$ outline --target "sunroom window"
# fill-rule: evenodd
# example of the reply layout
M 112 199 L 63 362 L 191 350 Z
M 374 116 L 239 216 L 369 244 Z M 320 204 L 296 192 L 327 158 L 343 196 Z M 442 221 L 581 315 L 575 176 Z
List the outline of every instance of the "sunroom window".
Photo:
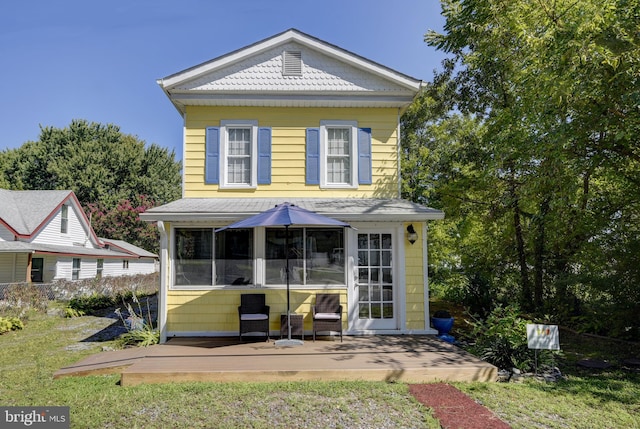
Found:
M 227 285 L 244 285 L 253 283 L 253 229 L 230 229 L 216 233 L 216 246 L 215 253 L 216 275 L 216 284 Z
M 213 233 L 211 228 L 191 228 L 189 229 L 176 229 L 175 236 L 175 251 L 174 255 L 175 267 L 175 284 L 179 286 L 192 285 L 212 285 L 212 247 Z
M 345 284 L 344 243 L 344 230 L 340 228 L 289 228 L 289 262 L 290 284 L 305 285 Z M 282 284 L 286 283 L 285 228 L 266 228 L 265 262 L 265 284 L 270 285 Z

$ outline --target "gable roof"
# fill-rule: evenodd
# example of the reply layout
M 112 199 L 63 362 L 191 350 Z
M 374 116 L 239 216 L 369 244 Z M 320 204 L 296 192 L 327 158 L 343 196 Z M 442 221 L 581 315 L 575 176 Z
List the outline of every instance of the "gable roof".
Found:
M 274 36 L 158 80 L 159 84 L 178 110 L 183 114 L 186 105 L 317 107 L 407 107 L 422 87 L 422 81 L 399 72 L 334 45 L 294 29 L 290 29 Z M 299 74 L 283 74 L 284 63 L 284 52 L 300 53 Z
M 16 191 L 0 189 L 0 224 L 8 228 L 11 233 L 22 239 L 29 239 L 34 237 L 58 212 L 63 204 L 69 204 L 74 206 L 79 214 L 80 220 L 87 229 L 92 241 L 101 248 L 96 249 L 87 247 L 43 244 L 20 241 L 0 241 L 0 253 L 33 253 L 31 252 L 102 257 L 147 258 L 157 258 L 157 255 L 122 240 L 100 239 L 96 236 L 75 194 L 70 190 L 38 190 Z M 103 249 L 105 243 L 110 245 L 110 249 Z
M 29 237 L 33 235 L 52 217 L 56 214 L 58 209 L 68 200 L 73 199 L 77 202 L 75 196 L 71 190 L 45 190 L 13 191 L 0 189 L 0 222 L 4 225 L 16 235 L 22 237 Z

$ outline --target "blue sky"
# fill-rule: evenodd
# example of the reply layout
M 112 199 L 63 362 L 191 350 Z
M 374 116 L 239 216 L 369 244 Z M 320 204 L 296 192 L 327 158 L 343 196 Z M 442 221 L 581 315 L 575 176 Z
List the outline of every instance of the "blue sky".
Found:
M 444 22 L 438 0 L 261 0 L 181 0 L 114 0 L 104 1 L 82 0 L 22 0 L 1 2 L 0 11 L 0 150 L 18 147 L 39 137 L 40 125 L 64 128 L 74 119 L 118 125 L 122 132 L 135 135 L 142 140 L 175 150 L 177 160 L 181 158 L 182 119 L 157 84 L 156 80 L 282 32 L 294 28 L 416 78 L 428 81 L 432 79 L 434 69 L 439 69 L 444 55 L 423 43 L 423 36 L 430 29 L 440 31 Z

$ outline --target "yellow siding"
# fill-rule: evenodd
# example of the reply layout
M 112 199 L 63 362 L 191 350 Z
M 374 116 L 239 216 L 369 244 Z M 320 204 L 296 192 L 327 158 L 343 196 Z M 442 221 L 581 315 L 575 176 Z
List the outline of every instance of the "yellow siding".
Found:
M 412 330 L 421 330 L 425 328 L 425 313 L 424 306 L 425 302 L 424 289 L 423 252 L 423 238 L 421 233 L 418 240 L 412 245 L 405 240 L 405 281 L 406 289 L 405 293 L 406 305 L 406 328 Z M 422 224 L 412 222 L 417 231 L 422 231 Z M 408 224 L 404 224 L 405 229 Z
M 326 108 L 270 108 L 248 107 L 217 107 L 189 106 L 187 110 L 184 165 L 185 197 L 216 197 L 218 185 L 204 185 L 205 129 L 209 126 L 219 126 L 220 120 L 235 119 L 258 120 L 259 126 L 272 127 L 272 185 L 260 185 L 256 190 L 223 190 L 218 195 L 224 197 L 245 197 L 249 196 L 272 197 L 290 196 L 293 191 L 297 196 L 338 198 L 355 197 L 397 197 L 397 110 L 388 108 L 371 109 L 359 108 L 330 109 Z M 317 186 L 305 186 L 305 133 L 307 128 L 320 126 L 320 120 L 357 120 L 359 128 L 372 128 L 372 162 L 373 184 L 345 190 L 322 190 Z
M 183 291 L 179 290 L 169 290 L 167 298 L 167 330 L 171 332 L 237 332 L 239 327 L 237 307 L 240 303 L 240 295 L 244 293 L 264 293 L 266 297 L 266 302 L 270 307 L 270 331 L 280 331 L 280 315 L 286 313 L 286 290 L 252 289 L 248 290 Z M 344 312 L 343 317 L 343 329 L 347 328 L 347 297 L 345 289 L 329 290 L 292 290 L 290 294 L 291 302 L 291 311 L 304 315 L 304 329 L 308 331 L 312 330 L 311 307 L 315 301 L 315 293 L 340 293 Z

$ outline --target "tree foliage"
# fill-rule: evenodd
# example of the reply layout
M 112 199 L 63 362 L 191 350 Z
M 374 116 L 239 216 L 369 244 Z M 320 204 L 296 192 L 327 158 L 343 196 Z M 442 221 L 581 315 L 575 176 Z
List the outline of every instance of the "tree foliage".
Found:
M 418 201 L 427 198 L 431 204 L 444 209 L 450 219 L 436 229 L 448 230 L 450 247 L 439 250 L 456 255 L 457 264 L 435 268 L 465 274 L 467 288 L 490 288 L 490 299 L 516 300 L 524 310 L 553 313 L 566 319 L 583 316 L 586 311 L 614 311 L 620 316 L 616 334 L 640 335 L 637 318 L 631 316 L 640 310 L 640 279 L 633 255 L 639 246 L 640 183 L 640 36 L 637 25 L 640 15 L 639 0 L 581 0 L 549 2 L 525 0 L 443 0 L 442 9 L 446 21 L 443 34 L 428 32 L 425 42 L 450 54 L 443 70 L 404 118 L 406 130 L 404 153 L 410 179 L 417 167 L 419 184 L 405 182 L 405 194 Z
M 181 196 L 180 163 L 176 161 L 174 152 L 153 144 L 147 145 L 135 136 L 122 133 L 117 125 L 90 123 L 85 120 L 73 120 L 67 128 L 41 127 L 39 140 L 26 143 L 18 148 L 0 152 L 0 185 L 16 190 L 73 190 L 87 212 L 111 213 L 105 217 L 96 216 L 94 227 L 98 235 L 115 239 L 124 239 L 149 250 L 157 249 L 157 243 L 151 244 L 148 236 L 154 233 L 155 227 L 140 221 L 138 216 L 139 210 L 173 201 Z M 118 225 L 127 229 L 116 232 L 106 220 L 115 222 L 118 218 Z M 134 210 L 124 209 L 131 204 L 136 205 Z M 132 218 L 125 222 L 126 215 Z

